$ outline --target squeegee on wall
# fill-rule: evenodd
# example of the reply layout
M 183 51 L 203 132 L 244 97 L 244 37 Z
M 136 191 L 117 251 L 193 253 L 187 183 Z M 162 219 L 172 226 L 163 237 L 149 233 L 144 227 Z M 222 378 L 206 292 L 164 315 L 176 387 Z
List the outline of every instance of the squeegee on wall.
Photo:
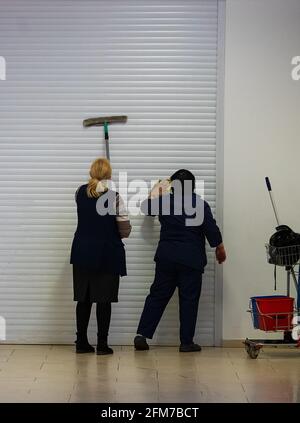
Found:
M 103 126 L 104 128 L 104 134 L 106 150 L 106 157 L 109 161 L 110 159 L 109 142 L 109 135 L 108 126 L 109 124 L 120 123 L 126 123 L 127 121 L 127 116 L 121 116 L 100 117 L 84 119 L 83 123 L 84 128 L 85 127 L 96 126 Z

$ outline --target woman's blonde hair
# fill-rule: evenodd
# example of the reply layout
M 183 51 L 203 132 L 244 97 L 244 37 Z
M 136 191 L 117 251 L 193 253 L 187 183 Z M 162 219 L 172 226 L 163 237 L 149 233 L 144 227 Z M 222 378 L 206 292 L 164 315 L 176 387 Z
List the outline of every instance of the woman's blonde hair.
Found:
M 90 179 L 88 183 L 87 192 L 88 197 L 93 198 L 98 198 L 100 195 L 100 193 L 96 191 L 97 186 L 99 181 L 109 179 L 111 179 L 112 170 L 111 167 L 109 160 L 108 160 L 104 158 L 97 158 L 92 164 L 90 170 Z

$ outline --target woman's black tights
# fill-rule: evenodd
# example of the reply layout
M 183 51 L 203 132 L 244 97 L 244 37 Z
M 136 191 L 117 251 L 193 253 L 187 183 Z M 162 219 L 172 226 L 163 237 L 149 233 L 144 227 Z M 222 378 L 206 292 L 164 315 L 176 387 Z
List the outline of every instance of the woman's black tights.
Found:
M 107 340 L 109 329 L 111 317 L 111 303 L 97 303 L 96 308 L 96 313 L 98 329 L 98 338 L 101 340 Z M 76 308 L 76 314 L 77 330 L 78 336 L 86 337 L 92 307 L 92 303 L 88 301 L 84 301 L 82 302 L 78 302 Z

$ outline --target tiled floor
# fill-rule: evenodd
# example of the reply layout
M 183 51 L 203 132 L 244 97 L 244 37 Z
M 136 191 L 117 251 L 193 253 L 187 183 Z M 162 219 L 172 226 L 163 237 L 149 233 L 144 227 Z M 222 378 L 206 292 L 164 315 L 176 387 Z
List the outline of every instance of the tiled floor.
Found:
M 267 349 L 260 354 L 257 360 L 248 359 L 243 348 L 204 348 L 201 353 L 183 354 L 178 352 L 177 348 L 155 347 L 146 352 L 135 352 L 132 347 L 114 347 L 115 352 L 113 356 L 97 356 L 93 354 L 75 355 L 72 346 L 40 346 L 0 345 L 0 402 L 215 402 L 300 402 L 300 351 L 296 350 Z

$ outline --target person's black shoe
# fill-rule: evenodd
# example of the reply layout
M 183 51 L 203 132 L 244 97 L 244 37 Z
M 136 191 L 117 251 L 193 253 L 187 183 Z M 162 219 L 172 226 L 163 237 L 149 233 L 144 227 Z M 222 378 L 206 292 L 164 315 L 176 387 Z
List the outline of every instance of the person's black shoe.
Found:
M 107 341 L 102 340 L 98 340 L 97 349 L 97 355 L 109 355 L 114 353 L 113 349 L 108 346 Z
M 188 345 L 182 344 L 180 346 L 179 351 L 182 352 L 198 352 L 202 349 L 200 345 L 192 343 L 193 344 L 186 344 Z
M 89 344 L 78 344 L 76 341 L 76 353 L 78 354 L 89 353 L 93 353 L 95 352 L 95 348 Z
M 134 339 L 134 345 L 136 350 L 142 351 L 149 350 L 149 345 L 148 345 L 145 337 L 140 335 L 137 335 Z
M 77 332 L 77 340 L 75 341 L 76 347 L 76 353 L 79 354 L 90 353 L 94 353 L 95 351 L 94 347 L 89 344 L 88 340 L 86 335 L 79 335 Z

